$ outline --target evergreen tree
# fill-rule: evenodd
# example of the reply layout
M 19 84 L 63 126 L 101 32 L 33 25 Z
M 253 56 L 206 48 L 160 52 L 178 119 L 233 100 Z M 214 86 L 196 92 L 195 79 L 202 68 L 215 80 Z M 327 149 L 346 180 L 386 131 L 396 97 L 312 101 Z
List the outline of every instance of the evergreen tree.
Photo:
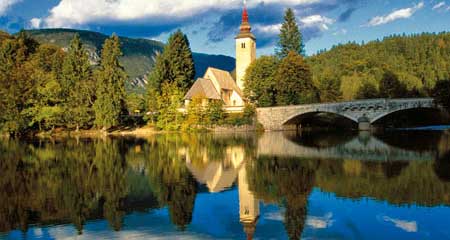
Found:
M 156 58 L 155 66 L 149 77 L 149 87 L 160 91 L 162 82 L 175 83 L 178 88 L 183 91 L 187 91 L 194 81 L 195 73 L 194 63 L 189 41 L 186 35 L 179 30 L 170 36 L 167 44 L 164 48 L 163 53 Z
M 305 55 L 303 39 L 295 18 L 295 14 L 292 8 L 288 8 L 285 13 L 284 19 L 284 23 L 282 24 L 279 36 L 279 41 L 277 47 L 276 53 L 279 58 L 284 58 L 292 51 L 304 56 Z
M 96 98 L 97 98 L 94 104 L 95 116 L 95 125 L 105 130 L 118 125 L 120 122 L 120 116 L 123 112 L 125 108 L 125 83 L 127 76 L 123 68 L 119 62 L 119 57 L 122 56 L 119 39 L 116 35 L 114 35 L 105 41 L 102 51 L 100 68 L 95 74 L 97 83 Z
M 33 92 L 34 82 L 32 77 L 33 69 L 33 65 L 26 63 L 36 51 L 39 45 L 36 41 L 29 37 L 26 33 L 21 31 L 16 38 L 4 39 L 1 44 L 0 53 L 0 126 L 1 130 L 10 134 L 15 135 L 21 134 L 28 126 L 30 120 L 28 115 L 22 112 L 29 107 L 27 101 L 33 97 Z
M 245 81 L 244 82 L 245 86 L 244 93 L 247 99 L 254 103 L 260 107 L 267 107 L 276 105 L 275 76 L 279 62 L 277 58 L 272 56 L 262 56 L 255 61 L 250 65 L 246 71 Z
M 281 61 L 275 77 L 277 96 L 276 95 L 277 104 L 282 106 L 285 105 L 293 105 L 314 103 L 318 101 L 317 90 L 312 82 L 312 76 L 308 65 L 304 62 L 303 57 L 295 52 L 290 52 L 286 58 Z
M 94 83 L 92 77 L 88 55 L 81 42 L 81 40 L 78 34 L 76 34 L 71 42 L 67 55 L 64 61 L 62 73 L 62 81 L 63 95 L 66 100 L 64 105 L 67 127 L 76 127 L 77 131 L 81 127 L 87 125 L 92 118 L 92 99 Z
M 178 110 L 181 106 L 183 94 L 175 83 L 170 83 L 164 82 L 162 86 L 162 92 L 158 99 L 158 106 L 159 112 L 157 122 L 157 127 L 161 129 L 170 130 L 178 130 L 181 126 L 182 121 L 183 123 L 183 116 Z
M 59 47 L 45 44 L 39 47 L 28 63 L 32 66 L 33 70 L 31 77 L 34 83 L 32 96 L 27 101 L 27 108 L 23 111 L 30 119 L 29 126 L 32 126 L 37 123 L 41 131 L 43 126 L 46 129 L 51 129 L 57 126 L 64 126 L 63 116 L 64 112 L 62 105 L 63 101 L 60 80 L 62 64 L 65 54 Z

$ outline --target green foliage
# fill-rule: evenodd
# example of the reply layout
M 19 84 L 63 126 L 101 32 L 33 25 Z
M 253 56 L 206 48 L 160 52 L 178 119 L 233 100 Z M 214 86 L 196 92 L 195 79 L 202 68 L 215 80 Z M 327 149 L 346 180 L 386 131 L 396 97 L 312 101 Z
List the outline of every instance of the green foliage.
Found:
M 105 130 L 118 125 L 120 122 L 120 117 L 125 107 L 125 83 L 127 76 L 123 68 L 119 62 L 119 58 L 122 54 L 120 47 L 119 38 L 114 34 L 110 39 L 106 40 L 102 52 L 101 64 L 95 75 L 97 83 L 96 86 L 97 87 L 96 94 L 97 99 L 94 104 L 95 116 L 95 125 Z
M 260 107 L 267 107 L 276 105 L 276 97 L 275 76 L 278 67 L 279 61 L 276 57 L 272 56 L 262 56 L 255 61 L 247 68 L 244 82 L 245 86 L 244 93 L 247 99 L 254 103 Z
M 344 100 L 352 100 L 357 98 L 359 88 L 369 83 L 380 88 L 381 93 L 381 82 L 386 72 L 391 72 L 397 76 L 398 80 L 408 90 L 405 92 L 396 92 L 396 97 L 428 96 L 436 83 L 440 80 L 448 79 L 450 75 L 450 43 L 450 33 L 431 34 L 425 33 L 406 36 L 395 36 L 387 37 L 382 40 L 373 41 L 366 44 L 362 44 L 350 43 L 333 47 L 331 50 L 321 52 L 308 58 L 307 61 L 310 66 L 315 79 L 314 82 L 320 85 L 321 82 L 328 78 L 341 82 L 341 89 Z
M 398 77 L 393 72 L 387 71 L 383 76 L 380 82 L 380 83 L 379 89 L 380 97 L 387 98 L 400 98 L 406 96 L 407 90 L 405 85 L 399 81 Z
M 159 112 L 157 120 L 157 127 L 161 129 L 168 130 L 179 130 L 183 121 L 183 116 L 178 110 L 181 106 L 182 101 L 184 96 L 182 92 L 175 83 L 164 82 L 162 85 L 161 94 L 158 98 L 157 103 L 158 101 L 158 106 Z
M 129 93 L 126 97 L 126 104 L 127 112 L 130 114 L 140 114 L 145 112 L 145 98 L 142 94 L 134 93 Z
M 437 82 L 433 91 L 433 96 L 439 104 L 443 106 L 446 110 L 450 112 L 450 80 L 443 80 L 438 82 Z
M 217 100 L 213 100 L 209 102 L 205 110 L 205 113 L 208 123 L 213 125 L 222 123 L 226 116 L 226 114 L 223 108 L 223 101 Z
M 200 125 L 205 125 L 207 124 L 206 119 L 205 107 L 203 105 L 203 98 L 197 97 L 196 97 L 192 99 L 187 108 L 187 112 L 186 119 L 184 124 L 188 126 L 189 127 L 196 127 Z
M 28 62 L 31 58 L 38 48 L 39 44 L 22 31 L 17 37 L 10 39 L 6 39 L 1 42 L 0 51 L 0 125 L 1 131 L 14 135 L 22 134 L 27 129 L 30 119 L 25 111 L 29 106 L 28 100 L 33 98 L 33 88 L 35 83 L 32 77 L 35 66 Z
M 304 61 L 302 56 L 294 52 L 290 52 L 286 58 L 282 59 L 276 73 L 275 79 L 277 95 L 276 98 L 278 105 L 293 105 L 314 103 L 318 101 L 317 91 L 312 82 L 312 76 L 308 65 Z
M 292 51 L 304 56 L 305 54 L 304 46 L 301 32 L 300 31 L 296 22 L 295 15 L 293 9 L 289 8 L 285 11 L 284 21 L 281 27 L 279 36 L 279 40 L 276 51 L 277 56 L 281 59 L 287 57 L 290 51 Z
M 356 99 L 373 99 L 379 97 L 380 94 L 379 94 L 378 90 L 375 85 L 369 82 L 367 82 L 363 84 L 358 91 L 357 96 L 356 94 Z
M 319 88 L 320 102 L 336 102 L 340 101 L 342 97 L 342 93 L 340 89 L 340 81 L 329 78 L 325 78 L 320 83 Z
M 167 44 L 164 48 L 163 53 L 157 56 L 155 66 L 149 77 L 150 87 L 157 89 L 161 89 L 161 86 L 164 82 L 173 83 L 183 91 L 187 91 L 189 87 L 194 83 L 195 71 L 193 58 L 189 42 L 186 35 L 179 30 L 170 36 Z
M 61 83 L 63 90 L 62 95 L 64 99 L 64 108 L 67 127 L 76 127 L 77 131 L 81 127 L 87 126 L 91 123 L 93 114 L 92 108 L 95 83 L 93 80 L 87 51 L 83 47 L 81 40 L 78 34 L 76 34 L 71 42 L 68 52 L 63 64 L 61 78 Z

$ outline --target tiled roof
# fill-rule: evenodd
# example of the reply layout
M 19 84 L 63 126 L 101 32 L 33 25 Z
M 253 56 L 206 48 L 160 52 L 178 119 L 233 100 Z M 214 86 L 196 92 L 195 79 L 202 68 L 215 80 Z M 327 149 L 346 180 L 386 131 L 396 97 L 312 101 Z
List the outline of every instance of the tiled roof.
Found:
M 198 78 L 195 82 L 186 95 L 185 98 L 189 100 L 195 97 L 204 97 L 208 99 L 214 99 L 221 100 L 221 96 L 220 95 L 215 88 L 211 80 L 206 79 L 202 78 Z
M 230 73 L 226 71 L 210 67 L 208 70 L 210 70 L 217 80 L 219 84 L 222 89 L 231 90 L 233 90 L 236 91 L 242 98 L 243 94 L 241 90 L 237 85 Z

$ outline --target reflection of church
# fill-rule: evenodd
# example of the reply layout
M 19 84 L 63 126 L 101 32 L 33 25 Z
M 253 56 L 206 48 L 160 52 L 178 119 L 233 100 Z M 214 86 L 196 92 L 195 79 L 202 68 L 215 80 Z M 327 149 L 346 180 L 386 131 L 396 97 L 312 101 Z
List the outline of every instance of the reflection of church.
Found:
M 252 239 L 256 228 L 256 224 L 259 216 L 259 201 L 249 189 L 249 185 L 247 179 L 247 169 L 246 171 L 247 160 L 245 154 L 245 150 L 243 146 L 228 146 L 225 151 L 225 159 L 222 161 L 210 161 L 208 154 L 206 151 L 202 153 L 199 160 L 205 163 L 200 166 L 194 163 L 189 154 L 189 151 L 184 151 L 186 162 L 188 168 L 194 176 L 200 183 L 205 184 L 210 192 L 220 192 L 228 189 L 232 187 L 237 178 L 239 197 L 239 205 L 240 221 L 243 226 L 244 231 L 247 235 L 247 239 Z

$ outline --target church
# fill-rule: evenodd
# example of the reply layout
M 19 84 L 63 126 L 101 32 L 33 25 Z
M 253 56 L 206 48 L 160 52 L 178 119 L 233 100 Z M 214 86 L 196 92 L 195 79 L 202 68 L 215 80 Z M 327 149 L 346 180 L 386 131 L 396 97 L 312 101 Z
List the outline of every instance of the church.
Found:
M 251 30 L 247 8 L 244 6 L 239 34 L 235 37 L 236 47 L 236 76 L 234 80 L 231 73 L 226 71 L 210 67 L 207 70 L 203 78 L 197 79 L 184 98 L 186 108 L 193 99 L 198 98 L 202 99 L 202 103 L 205 107 L 210 101 L 217 100 L 223 101 L 224 109 L 228 112 L 242 112 L 245 104 L 243 91 L 244 89 L 244 79 L 246 70 L 251 63 L 256 59 L 256 39 Z

